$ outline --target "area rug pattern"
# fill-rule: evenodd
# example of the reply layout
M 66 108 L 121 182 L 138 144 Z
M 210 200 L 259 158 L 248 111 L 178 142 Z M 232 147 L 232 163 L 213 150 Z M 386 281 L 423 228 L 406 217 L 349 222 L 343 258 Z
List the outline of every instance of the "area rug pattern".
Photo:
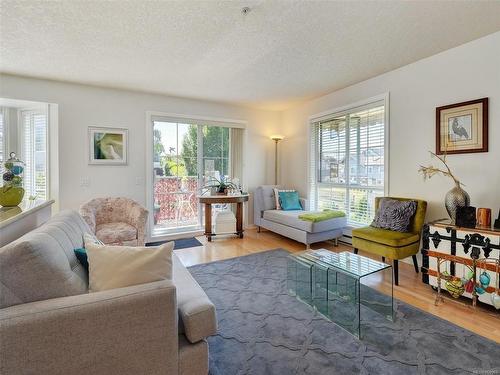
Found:
M 491 374 L 500 373 L 500 348 L 498 344 L 424 312 L 400 301 L 396 301 L 396 321 L 392 323 L 375 313 L 363 308 L 365 333 L 363 339 L 359 340 L 338 326 L 327 320 L 303 303 L 288 295 L 286 288 L 286 263 L 287 251 L 278 249 L 227 260 L 194 266 L 189 270 L 217 307 L 218 335 L 209 338 L 211 375 L 232 375 L 243 374 L 262 375 L 301 374 L 369 374 L 386 375 L 439 374 Z
M 182 249 L 187 248 L 203 246 L 203 244 L 198 240 L 194 237 L 190 237 L 192 238 L 186 238 L 174 240 L 174 250 Z M 164 243 L 169 242 L 167 241 L 157 241 L 159 242 L 154 242 L 146 244 L 146 246 L 158 246 Z

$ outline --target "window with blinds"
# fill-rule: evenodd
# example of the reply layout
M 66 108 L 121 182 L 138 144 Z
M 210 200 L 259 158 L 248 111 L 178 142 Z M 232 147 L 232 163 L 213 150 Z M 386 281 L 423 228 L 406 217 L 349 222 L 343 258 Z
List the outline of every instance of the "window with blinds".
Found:
M 385 170 L 385 104 L 383 100 L 359 107 L 350 110 L 332 114 L 313 121 L 311 125 L 311 145 L 310 198 L 312 206 L 318 209 L 337 209 L 346 212 L 349 225 L 354 226 L 360 226 L 368 224 L 372 221 L 374 213 L 374 198 L 384 194 Z
M 25 163 L 24 178 L 24 186 L 27 196 L 35 196 L 39 199 L 48 199 L 48 184 L 47 167 L 48 163 L 47 140 L 47 130 L 48 126 L 46 113 L 35 111 L 21 111 L 21 116 L 23 136 L 24 142 L 23 141 L 22 159 Z

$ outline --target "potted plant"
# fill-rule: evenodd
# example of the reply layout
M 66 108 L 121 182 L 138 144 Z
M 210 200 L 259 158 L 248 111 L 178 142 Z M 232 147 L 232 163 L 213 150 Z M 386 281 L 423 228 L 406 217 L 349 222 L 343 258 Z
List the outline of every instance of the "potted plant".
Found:
M 220 180 L 215 178 L 216 177 L 211 177 L 207 184 L 201 189 L 210 189 L 212 195 L 227 195 L 228 190 L 231 189 L 237 189 L 237 186 L 233 183 L 227 179 L 223 178 L 222 176 Z

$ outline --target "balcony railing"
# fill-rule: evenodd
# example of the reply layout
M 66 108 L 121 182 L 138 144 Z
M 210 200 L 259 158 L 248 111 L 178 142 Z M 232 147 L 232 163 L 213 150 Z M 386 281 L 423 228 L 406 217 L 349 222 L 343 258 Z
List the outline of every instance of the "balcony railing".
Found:
M 196 196 L 198 191 L 198 180 L 197 176 L 180 177 L 169 176 L 156 177 L 154 188 L 154 221 L 155 229 L 164 228 L 166 229 L 190 226 L 195 226 L 199 224 L 198 203 Z

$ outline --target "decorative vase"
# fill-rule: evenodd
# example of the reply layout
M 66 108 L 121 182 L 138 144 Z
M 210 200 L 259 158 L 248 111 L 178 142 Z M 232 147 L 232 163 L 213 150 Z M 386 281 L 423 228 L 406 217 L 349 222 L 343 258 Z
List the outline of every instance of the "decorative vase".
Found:
M 477 225 L 481 227 L 491 228 L 491 209 L 487 208 L 478 208 L 477 211 Z
M 473 280 L 469 280 L 465 286 L 465 291 L 469 293 L 472 293 L 474 289 L 475 284 Z
M 13 207 L 18 206 L 21 202 L 24 196 L 25 191 L 24 188 L 11 186 L 7 185 L 9 186 L 4 186 L 0 188 L 0 206 L 7 207 Z
M 455 187 L 448 191 L 445 197 L 445 206 L 453 225 L 456 221 L 456 217 L 457 207 L 465 207 L 470 205 L 470 197 L 468 193 L 460 187 L 460 183 L 456 183 Z
M 489 275 L 489 274 L 484 271 L 483 271 L 480 276 L 479 279 L 480 283 L 483 287 L 484 288 L 488 287 L 490 283 L 491 279 Z
M 14 207 L 20 204 L 24 196 L 25 192 L 24 188 L 22 187 L 23 183 L 22 175 L 24 170 L 24 163 L 17 158 L 15 153 L 11 151 L 9 159 L 5 161 L 4 166 L 6 172 L 2 174 L 3 185 L 0 189 L 0 205 L 4 207 Z

